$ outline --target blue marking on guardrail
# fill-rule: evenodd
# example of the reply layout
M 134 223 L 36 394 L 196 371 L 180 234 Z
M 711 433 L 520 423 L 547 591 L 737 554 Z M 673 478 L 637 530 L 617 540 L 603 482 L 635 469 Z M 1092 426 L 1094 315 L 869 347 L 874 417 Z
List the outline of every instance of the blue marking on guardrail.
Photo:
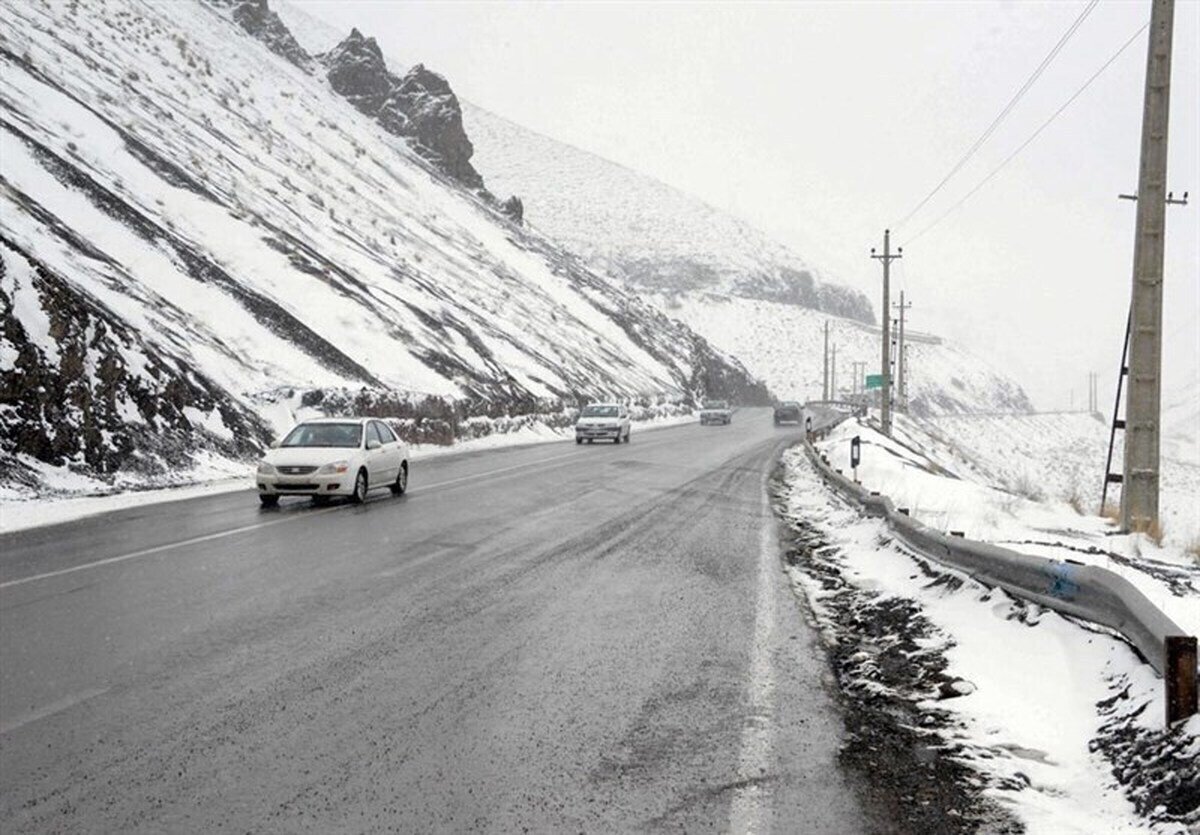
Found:
M 1052 582 L 1048 591 L 1051 596 L 1061 599 L 1073 599 L 1079 591 L 1079 584 L 1074 580 L 1075 567 L 1066 563 L 1057 563 L 1051 568 Z

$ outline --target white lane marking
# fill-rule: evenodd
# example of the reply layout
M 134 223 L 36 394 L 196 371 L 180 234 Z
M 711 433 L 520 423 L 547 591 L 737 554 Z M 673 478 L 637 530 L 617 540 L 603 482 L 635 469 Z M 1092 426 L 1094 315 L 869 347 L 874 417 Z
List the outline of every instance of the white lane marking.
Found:
M 212 541 L 277 525 L 312 518 L 316 516 L 345 509 L 346 505 L 318 510 L 283 518 L 213 533 L 137 551 L 0 583 L 0 590 L 154 555 L 200 543 Z M 484 472 L 423 486 L 412 492 L 419 493 L 424 491 L 471 481 L 475 481 L 568 458 L 578 457 L 582 452 L 576 450 L 571 453 Z
M 29 583 L 153 555 L 199 543 L 215 540 L 254 530 L 270 527 L 343 509 L 343 507 L 333 507 L 304 514 L 255 524 L 195 537 L 180 541 L 98 560 L 62 569 L 42 573 L 0 583 L 0 590 Z
M 108 692 L 109 688 L 91 688 L 55 701 L 4 722 L 0 722 L 0 736 L 31 723 L 63 711 L 83 702 Z
M 762 528 L 760 533 L 756 611 L 748 687 L 749 714 L 743 727 L 739 760 L 739 783 L 731 801 L 729 832 L 737 834 L 769 832 L 771 795 L 766 780 L 770 766 L 773 746 L 775 681 L 772 663 L 772 651 L 776 619 L 774 573 L 778 561 L 772 515 L 767 496 L 769 469 L 762 483 Z

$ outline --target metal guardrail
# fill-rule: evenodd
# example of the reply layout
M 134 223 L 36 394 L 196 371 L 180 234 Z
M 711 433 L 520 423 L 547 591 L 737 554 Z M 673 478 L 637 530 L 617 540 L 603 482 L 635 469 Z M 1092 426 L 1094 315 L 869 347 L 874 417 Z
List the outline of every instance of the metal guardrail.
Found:
M 810 439 L 804 443 L 806 453 L 823 480 L 846 497 L 862 506 L 868 515 L 883 518 L 899 538 L 915 550 L 936 561 L 959 570 L 986 585 L 1002 588 L 1012 595 L 1077 618 L 1108 627 L 1123 636 L 1164 680 L 1167 725 L 1197 714 L 1197 637 L 1188 635 L 1129 581 L 1110 570 L 1069 560 L 1065 561 L 1030 555 L 954 535 L 948 536 L 909 516 L 906 509 L 897 509 L 889 498 L 867 490 L 836 470 L 813 446 Z M 840 420 L 814 431 L 815 437 L 821 437 Z

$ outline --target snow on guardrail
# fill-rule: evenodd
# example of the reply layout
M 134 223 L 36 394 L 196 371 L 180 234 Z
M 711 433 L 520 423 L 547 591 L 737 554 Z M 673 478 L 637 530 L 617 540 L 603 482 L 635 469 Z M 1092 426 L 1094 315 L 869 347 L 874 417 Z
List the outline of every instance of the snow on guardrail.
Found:
M 916 520 L 903 509 L 897 509 L 889 498 L 867 490 L 831 466 L 828 460 L 815 449 L 812 436 L 803 443 L 807 455 L 824 482 L 864 508 L 866 514 L 884 519 L 902 541 L 931 559 L 964 572 L 980 582 L 1001 588 L 1013 595 L 1071 616 L 1107 627 L 1122 635 L 1164 680 L 1167 725 L 1197 714 L 1197 637 L 1189 635 L 1125 578 L 1105 568 L 1035 556 L 957 536 L 948 536 Z M 814 429 L 813 436 L 819 437 L 846 418 L 840 414 L 831 422 Z

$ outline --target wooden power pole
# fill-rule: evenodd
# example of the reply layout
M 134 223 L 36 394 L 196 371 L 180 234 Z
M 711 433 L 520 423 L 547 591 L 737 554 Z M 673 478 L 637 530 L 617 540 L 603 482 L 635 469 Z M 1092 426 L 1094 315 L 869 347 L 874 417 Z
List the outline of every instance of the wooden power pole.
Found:
M 890 345 L 890 320 L 891 314 L 890 291 L 890 261 L 902 258 L 902 248 L 897 248 L 897 252 L 893 254 L 890 250 L 890 230 L 885 230 L 883 254 L 876 254 L 875 248 L 871 248 L 871 258 L 882 261 L 883 267 L 882 325 L 881 390 L 881 431 L 887 436 L 891 437 L 892 427 L 891 402 Z
M 1131 302 L 1128 393 L 1126 406 L 1123 487 L 1121 495 L 1121 528 L 1128 531 L 1146 531 L 1158 525 L 1159 509 L 1163 277 L 1166 180 L 1174 1 L 1152 0 L 1142 125 Z

